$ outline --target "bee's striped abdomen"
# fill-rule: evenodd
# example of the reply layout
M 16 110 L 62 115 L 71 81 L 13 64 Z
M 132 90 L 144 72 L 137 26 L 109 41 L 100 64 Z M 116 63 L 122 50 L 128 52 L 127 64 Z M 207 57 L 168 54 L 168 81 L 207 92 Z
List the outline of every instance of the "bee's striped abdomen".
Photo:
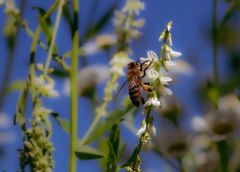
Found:
M 140 88 L 135 86 L 133 88 L 129 89 L 129 95 L 132 102 L 135 106 L 140 106 L 140 104 L 144 104 L 145 102 L 142 96 L 141 95 Z

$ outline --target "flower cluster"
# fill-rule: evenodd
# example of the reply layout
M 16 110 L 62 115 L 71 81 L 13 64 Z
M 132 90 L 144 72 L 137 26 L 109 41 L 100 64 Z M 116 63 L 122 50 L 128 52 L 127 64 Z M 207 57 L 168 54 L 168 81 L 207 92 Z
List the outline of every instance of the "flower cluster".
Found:
M 138 0 L 127 0 L 125 5 L 122 9 L 121 11 L 116 11 L 115 13 L 115 17 L 114 22 L 116 29 L 118 37 L 118 42 L 119 44 L 118 49 L 124 51 L 129 50 L 129 45 L 128 47 L 129 42 L 133 39 L 139 38 L 140 35 L 141 37 L 141 31 L 140 33 L 139 28 L 143 27 L 145 20 L 141 18 L 139 19 L 134 18 L 139 15 L 141 9 L 142 10 L 145 8 L 144 3 Z
M 137 134 L 140 138 L 138 148 L 139 152 L 138 153 L 138 158 L 140 158 L 139 154 L 141 150 L 147 150 L 150 148 L 152 141 L 152 136 L 156 135 L 156 130 L 153 124 L 153 118 L 151 115 L 151 109 L 154 107 L 158 107 L 162 105 L 160 98 L 164 95 L 171 95 L 172 91 L 167 87 L 172 80 L 172 78 L 167 76 L 163 73 L 162 68 L 167 72 L 172 69 L 175 64 L 172 58 L 179 57 L 182 53 L 175 51 L 173 51 L 171 47 L 172 45 L 172 37 L 170 31 L 173 22 L 169 22 L 166 29 L 162 33 L 159 40 L 163 42 L 161 49 L 161 53 L 159 57 L 154 51 L 147 51 L 147 57 L 140 58 L 140 62 L 146 70 L 145 72 L 145 76 L 143 79 L 143 83 L 149 83 L 153 90 L 148 94 L 148 99 L 144 105 L 145 113 L 146 114 L 145 118 L 142 122 L 142 127 L 138 130 Z M 173 149 L 174 152 L 179 147 L 178 143 Z M 137 158 L 134 162 L 138 162 Z M 131 168 L 134 165 L 130 165 Z M 140 159 L 139 163 L 142 160 Z M 133 170 L 132 171 L 136 170 L 136 168 Z
M 171 95 L 172 91 L 168 88 L 167 87 L 172 80 L 172 79 L 161 72 L 161 67 L 162 67 L 167 71 L 171 70 L 176 64 L 172 59 L 181 56 L 181 53 L 176 51 L 172 50 L 171 46 L 172 44 L 172 37 L 170 31 L 173 22 L 169 22 L 166 29 L 164 30 L 160 36 L 159 41 L 163 41 L 163 45 L 162 45 L 160 57 L 158 58 L 157 54 L 153 51 L 148 51 L 147 54 L 147 58 L 140 58 L 140 61 L 148 66 L 150 62 L 152 64 L 151 65 L 146 72 L 146 76 L 143 80 L 148 83 L 151 83 L 151 86 L 153 86 L 154 90 L 150 95 L 149 93 L 149 98 L 147 102 L 145 103 L 145 107 L 148 106 L 153 106 L 157 107 L 162 105 L 161 104 L 160 97 L 163 95 Z
M 44 126 L 39 122 L 39 118 L 38 117 L 34 117 L 31 122 L 31 124 L 32 128 L 27 129 L 25 133 L 26 134 L 26 138 L 24 142 L 24 146 L 23 150 L 20 151 L 21 167 L 22 168 L 24 168 L 25 164 L 30 164 L 31 171 L 42 171 L 51 172 L 54 166 L 54 162 L 52 158 L 52 153 L 54 149 L 52 144 L 48 137 L 49 133 L 45 130 Z
M 44 77 L 45 76 L 41 75 L 37 77 L 35 77 L 34 83 L 36 91 L 37 91 L 44 96 L 51 97 L 56 97 L 58 96 L 58 92 L 54 89 L 55 83 L 53 79 L 48 76 Z
M 5 12 L 6 14 L 19 15 L 20 14 L 20 10 L 16 7 L 14 0 L 0 0 L 0 5 L 6 4 L 5 5 Z
M 104 91 L 104 100 L 103 104 L 99 107 L 97 109 L 97 113 L 103 115 L 107 114 L 106 113 L 107 104 L 112 100 L 112 94 L 114 90 L 118 87 L 118 85 L 117 81 L 120 76 L 124 75 L 124 71 L 123 70 L 124 68 L 131 60 L 128 55 L 127 53 L 123 52 L 120 52 L 116 53 L 110 62 L 111 67 L 110 70 L 111 79 L 108 81 Z

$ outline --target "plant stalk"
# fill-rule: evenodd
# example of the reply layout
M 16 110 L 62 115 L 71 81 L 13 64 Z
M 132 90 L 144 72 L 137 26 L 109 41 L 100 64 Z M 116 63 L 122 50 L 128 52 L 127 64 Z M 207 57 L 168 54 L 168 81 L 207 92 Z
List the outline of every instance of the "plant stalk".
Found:
M 64 5 L 64 0 L 60 0 L 59 2 L 57 15 L 54 27 L 53 34 L 49 48 L 47 59 L 45 65 L 44 72 L 43 70 L 43 75 L 46 76 L 47 74 L 50 63 L 52 56 L 55 43 L 57 33 L 59 26 L 62 13 L 63 3 Z
M 79 7 L 78 0 L 73 0 L 73 10 L 74 8 L 73 15 L 73 23 L 72 42 L 72 61 L 70 78 L 71 90 L 71 94 L 70 92 L 71 98 L 71 108 L 70 127 L 70 156 L 69 171 L 72 172 L 76 172 L 77 170 L 77 158 L 75 152 L 76 145 L 77 143 L 78 135 L 77 130 L 78 132 L 78 122 L 77 124 L 78 118 L 78 93 L 77 86 L 78 62 L 79 39 L 78 17 L 79 11 Z

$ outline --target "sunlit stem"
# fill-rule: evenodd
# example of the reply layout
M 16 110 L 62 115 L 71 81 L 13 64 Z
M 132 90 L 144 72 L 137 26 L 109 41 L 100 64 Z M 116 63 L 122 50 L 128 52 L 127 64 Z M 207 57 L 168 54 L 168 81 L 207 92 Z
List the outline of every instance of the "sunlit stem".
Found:
M 62 13 L 62 9 L 64 2 L 64 0 L 60 0 L 58 6 L 58 10 L 56 19 L 53 32 L 52 38 L 51 40 L 49 49 L 47 59 L 45 65 L 44 72 L 43 70 L 43 75 L 46 76 L 47 74 L 50 63 L 52 56 L 55 43 L 57 33 L 59 26 Z
M 75 152 L 76 145 L 77 143 L 78 135 L 77 130 L 78 132 L 78 122 L 77 124 L 78 118 L 78 95 L 77 84 L 78 64 L 78 60 L 79 40 L 79 34 L 78 21 L 79 7 L 78 0 L 73 0 L 73 23 L 72 52 L 72 60 L 70 78 L 71 90 L 70 94 L 71 98 L 71 108 L 70 127 L 70 158 L 69 171 L 72 172 L 76 172 L 77 170 L 77 158 Z

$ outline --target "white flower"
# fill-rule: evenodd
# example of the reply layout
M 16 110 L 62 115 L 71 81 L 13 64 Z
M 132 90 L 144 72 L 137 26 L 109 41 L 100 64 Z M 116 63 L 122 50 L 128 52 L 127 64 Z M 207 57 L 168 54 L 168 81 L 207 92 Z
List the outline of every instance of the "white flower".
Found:
M 143 123 L 141 127 L 137 132 L 137 136 L 141 136 L 146 130 L 146 123 L 144 125 Z
M 201 117 L 198 116 L 194 116 L 192 119 L 192 127 L 195 131 L 200 132 L 202 132 L 208 130 L 208 126 L 206 121 Z
M 54 84 L 55 86 L 54 80 L 50 79 L 52 78 L 46 77 L 46 84 L 45 81 L 42 75 L 38 76 L 40 77 L 35 77 L 34 82 L 36 89 L 38 89 L 39 92 L 44 96 L 53 97 L 57 97 L 59 95 L 57 91 L 55 90 L 54 89 Z
M 121 76 L 125 75 L 124 74 L 124 72 L 123 68 L 117 67 L 119 66 L 114 66 L 110 68 L 110 73 L 116 73 Z
M 147 61 L 150 63 L 151 61 L 156 62 L 158 61 L 158 57 L 156 53 L 154 51 L 150 50 L 148 51 L 147 52 L 147 58 L 145 58 L 141 57 L 140 59 L 141 63 L 143 63 Z
M 173 73 L 178 74 L 186 75 L 190 76 L 194 75 L 194 71 L 195 73 L 194 69 L 190 64 L 183 60 L 180 60 L 176 61 L 171 61 L 175 63 L 175 67 L 173 68 L 171 68 Z M 166 62 L 168 62 L 167 60 Z
M 176 58 L 182 55 L 182 53 L 177 51 L 173 51 L 171 48 L 170 52 L 169 52 L 171 57 Z
M 172 50 L 172 48 L 168 46 L 165 46 L 164 49 L 165 51 L 164 56 L 166 60 L 171 60 L 171 58 L 176 58 L 182 55 L 182 53 L 177 51 Z
M 149 124 L 148 130 L 147 131 L 147 126 L 145 125 L 147 125 L 145 120 L 143 120 L 141 126 L 141 127 L 137 132 L 137 136 L 141 136 L 143 133 L 148 132 L 150 135 L 155 136 L 156 134 L 156 129 L 154 125 L 153 124 Z
M 219 104 L 219 109 L 223 111 L 233 111 L 237 113 L 240 120 L 240 102 L 235 94 L 229 94 L 225 96 L 220 99 Z
M 97 41 L 90 41 L 86 43 L 85 43 L 82 48 L 83 48 L 84 51 L 86 55 L 90 55 L 94 54 L 99 51 L 99 47 L 96 42 Z
M 160 78 L 160 82 L 164 85 L 169 85 L 169 82 L 173 81 L 172 80 L 172 78 L 170 77 L 165 76 L 161 75 L 160 74 L 159 80 Z
M 124 75 L 123 67 L 124 68 L 130 61 L 131 63 L 131 60 L 126 53 L 122 52 L 118 52 L 120 53 L 116 53 L 110 62 L 111 67 L 110 70 L 111 73 L 115 73 L 119 75 Z
M 149 131 L 148 131 L 150 135 L 155 136 L 156 134 L 156 129 L 154 125 L 150 125 L 150 127 Z
M 133 0 L 128 0 L 122 11 L 125 12 L 129 12 L 129 13 L 133 12 L 137 15 L 139 15 L 139 11 L 144 9 L 145 7 L 144 3 L 139 1 Z
M 34 110 L 34 114 L 35 116 L 40 118 L 41 119 L 46 119 L 44 118 L 52 112 L 52 110 L 50 109 L 45 109 L 47 108 L 40 106 L 42 107 L 38 107 L 38 108 Z
M 172 21 L 168 22 L 167 27 L 167 29 L 169 32 L 172 26 Z
M 6 8 L 5 9 L 5 13 L 10 14 L 18 15 L 20 12 L 20 11 L 17 7 L 16 9 L 15 2 L 12 0 L 6 0 L 5 3 Z
M 159 79 L 159 74 L 156 70 L 152 69 L 148 69 L 146 72 L 146 77 L 151 81 L 155 81 L 158 77 Z
M 163 65 L 164 69 L 168 71 L 169 70 L 173 69 L 176 65 L 176 62 L 175 61 L 165 60 L 163 63 Z
M 163 94 L 166 95 L 172 95 L 173 94 L 172 90 L 168 89 L 170 88 L 164 87 L 162 91 Z
M 161 106 L 161 104 L 160 100 L 157 100 L 159 99 L 155 96 L 148 99 L 148 100 L 144 105 L 144 107 L 148 106 L 152 106 L 151 105 L 156 107 Z
M 6 128 L 10 127 L 11 123 L 11 121 L 9 115 L 8 115 L 5 113 L 0 113 L 0 128 Z
M 93 87 L 102 82 L 106 80 L 109 76 L 109 69 L 107 66 L 101 65 L 91 65 L 80 70 L 78 76 L 78 88 L 79 94 L 81 94 L 88 89 L 88 88 Z M 69 79 L 65 80 L 63 91 L 64 90 L 64 95 L 69 95 L 70 89 Z
M 156 53 L 155 52 L 150 50 L 151 51 L 147 51 L 147 57 L 152 61 L 153 60 L 154 61 L 158 61 L 158 57 Z
M 0 5 L 3 5 L 5 1 L 6 0 L 0 0 Z

